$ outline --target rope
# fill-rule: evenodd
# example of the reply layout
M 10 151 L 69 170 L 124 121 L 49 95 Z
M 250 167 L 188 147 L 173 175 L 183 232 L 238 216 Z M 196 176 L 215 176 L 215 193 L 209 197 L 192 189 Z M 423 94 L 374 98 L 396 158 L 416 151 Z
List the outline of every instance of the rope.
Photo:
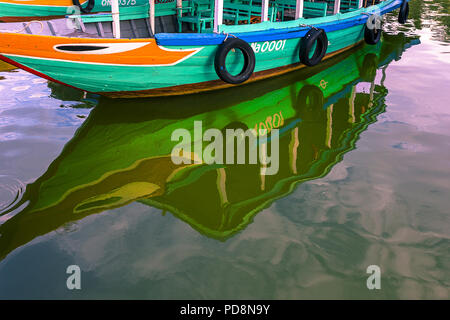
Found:
M 313 29 L 318 30 L 318 28 L 312 25 L 303 24 L 299 24 L 300 27 L 308 27 Z
M 369 18 L 368 19 L 367 21 L 368 21 L 370 17 L 374 15 L 373 13 L 363 12 L 360 14 L 365 15 Z M 365 19 L 363 18 L 359 20 Z
M 223 32 L 223 34 L 227 35 L 226 36 L 223 42 L 224 42 L 229 38 L 227 37 L 231 36 L 235 38 L 238 38 L 236 36 L 232 34 L 226 33 Z
M 37 34 L 43 33 L 42 32 L 44 27 L 42 22 L 37 20 L 35 20 L 28 22 L 22 29 L 18 30 L 12 30 L 14 31 L 6 30 L 0 30 L 0 32 L 13 33 L 20 33 L 27 29 L 31 24 L 35 22 L 40 24 L 40 30 Z

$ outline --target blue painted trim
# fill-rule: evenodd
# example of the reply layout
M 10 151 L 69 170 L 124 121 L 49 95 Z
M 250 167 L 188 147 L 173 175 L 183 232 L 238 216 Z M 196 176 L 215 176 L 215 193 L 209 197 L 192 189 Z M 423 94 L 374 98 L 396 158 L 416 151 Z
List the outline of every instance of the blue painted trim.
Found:
M 155 35 L 156 40 L 158 45 L 167 46 L 194 46 L 217 45 L 221 44 L 225 39 L 226 35 L 224 34 L 207 33 L 203 34 L 199 33 L 160 33 Z M 309 31 L 310 27 L 299 27 L 295 28 L 272 29 L 261 31 L 257 31 L 241 33 L 234 33 L 233 35 L 250 43 L 257 42 L 280 40 L 296 38 L 301 38 Z M 331 32 L 349 28 L 359 25 L 365 24 L 368 18 L 368 15 L 362 14 L 357 16 L 342 20 L 338 20 L 314 25 L 315 27 L 324 29 L 327 32 Z M 394 2 L 381 8 L 380 14 L 383 15 L 396 9 L 399 8 L 403 0 L 395 0 Z

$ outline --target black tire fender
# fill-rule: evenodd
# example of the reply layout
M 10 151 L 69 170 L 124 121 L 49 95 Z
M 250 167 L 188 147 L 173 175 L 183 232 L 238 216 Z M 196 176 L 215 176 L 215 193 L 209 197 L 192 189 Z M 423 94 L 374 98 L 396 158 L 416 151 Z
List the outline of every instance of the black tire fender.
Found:
M 365 24 L 364 35 L 365 42 L 368 44 L 373 45 L 377 44 L 381 38 L 382 31 L 381 22 L 377 16 L 373 15 L 368 18 L 368 22 Z
M 94 7 L 95 5 L 95 0 L 88 0 L 88 4 L 83 8 L 81 5 L 79 0 L 73 0 L 73 5 L 79 7 L 82 13 L 90 13 Z
M 407 20 L 409 15 L 409 3 L 406 1 L 408 0 L 404 0 L 401 5 L 400 8 L 398 17 L 398 21 L 401 25 L 402 24 L 406 23 Z
M 228 83 L 235 84 L 239 84 L 247 81 L 254 72 L 256 59 L 255 54 L 252 48 L 248 43 L 241 39 L 237 38 L 227 38 L 219 47 L 215 56 L 214 67 L 215 65 L 215 70 L 220 79 Z M 238 75 L 233 75 L 229 73 L 226 67 L 226 58 L 229 52 L 234 49 L 236 49 L 241 51 L 244 57 L 244 65 L 241 71 Z
M 326 53 L 328 46 L 328 39 L 326 33 L 323 29 L 313 28 L 307 32 L 305 36 L 301 39 L 300 46 L 299 58 L 302 63 L 308 66 L 313 66 L 318 64 L 324 57 Z M 310 58 L 310 53 L 313 47 L 316 42 L 317 42 L 313 55 Z

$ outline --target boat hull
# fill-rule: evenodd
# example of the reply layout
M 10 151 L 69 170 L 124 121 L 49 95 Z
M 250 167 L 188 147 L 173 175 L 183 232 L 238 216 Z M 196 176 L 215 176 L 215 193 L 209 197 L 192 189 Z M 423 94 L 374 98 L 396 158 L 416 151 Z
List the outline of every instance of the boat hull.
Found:
M 254 26 L 234 26 L 245 32 L 230 34 L 157 34 L 154 39 L 143 39 L 129 40 L 53 37 L 19 34 L 4 34 L 0 46 L 0 59 L 43 77 L 76 88 L 114 98 L 148 97 L 171 95 L 182 95 L 236 86 L 221 81 L 215 71 L 214 60 L 217 50 L 226 37 L 235 36 L 247 41 L 252 47 L 256 56 L 255 72 L 246 83 L 282 74 L 305 66 L 299 63 L 300 40 L 310 30 L 310 26 L 287 27 L 288 24 L 276 23 L 268 26 L 268 30 L 244 31 Z M 368 18 L 367 12 L 383 14 L 399 7 L 402 0 L 388 0 L 377 6 L 331 17 L 308 19 L 311 24 L 325 30 L 329 41 L 326 59 L 353 47 L 363 41 L 365 24 Z M 69 46 L 84 48 L 89 47 L 87 51 L 66 51 L 58 49 Z M 232 66 L 238 70 L 242 62 L 237 59 Z M 104 48 L 93 51 L 91 47 Z M 298 24 L 301 20 L 293 22 Z

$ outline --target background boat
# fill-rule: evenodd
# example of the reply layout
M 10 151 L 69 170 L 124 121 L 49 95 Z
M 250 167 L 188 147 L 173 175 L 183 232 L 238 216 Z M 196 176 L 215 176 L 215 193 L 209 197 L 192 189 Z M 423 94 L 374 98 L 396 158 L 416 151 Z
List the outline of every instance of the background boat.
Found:
M 39 19 L 49 19 L 75 13 L 74 8 L 74 1 L 70 0 L 1 0 L 0 3 L 0 22 L 26 21 Z M 96 0 L 91 12 L 110 12 L 111 8 L 110 1 L 106 0 Z M 143 5 L 149 2 L 146 0 L 127 0 L 118 2 L 121 7 L 130 7 Z M 81 7 L 86 8 L 88 4 L 88 0 L 80 0 Z

